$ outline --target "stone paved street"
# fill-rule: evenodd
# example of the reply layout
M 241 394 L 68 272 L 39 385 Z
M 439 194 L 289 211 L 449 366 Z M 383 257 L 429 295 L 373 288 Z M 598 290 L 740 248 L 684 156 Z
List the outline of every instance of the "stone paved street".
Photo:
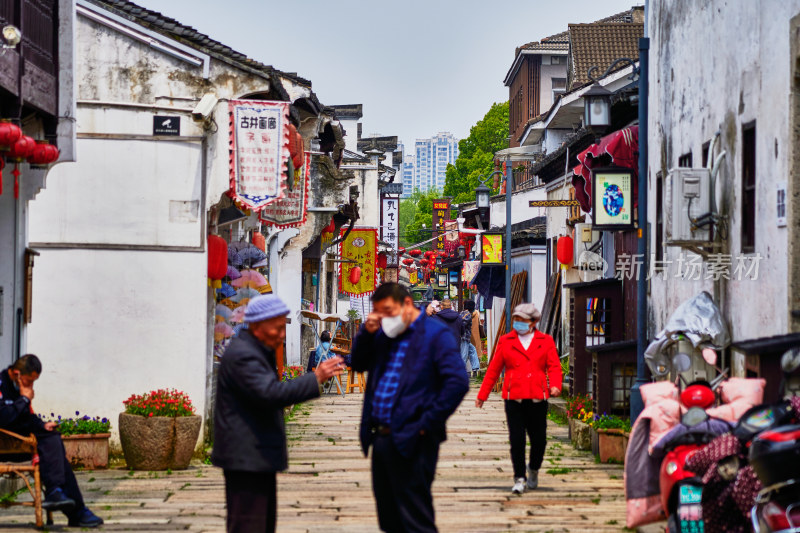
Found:
M 624 501 L 622 495 L 622 467 L 595 463 L 591 454 L 576 451 L 568 444 L 566 427 L 550 424 L 548 448 L 538 490 L 517 497 L 510 494 L 512 478 L 502 403 L 498 395 L 493 395 L 481 411 L 473 407 L 477 390 L 474 386 L 449 424 L 449 439 L 442 447 L 434 490 L 438 524 L 441 531 L 468 532 L 523 531 L 581 532 L 620 531 L 624 525 Z M 370 485 L 369 462 L 358 450 L 357 433 L 362 395 L 353 393 L 345 398 L 330 395 L 298 408 L 289 426 L 290 470 L 279 477 L 279 510 L 278 529 L 282 532 L 378 532 Z M 90 506 L 106 520 L 105 530 L 167 531 L 171 530 L 224 531 L 224 489 L 220 470 L 200 464 L 186 471 L 168 474 L 115 470 L 79 473 L 79 480 Z M 24 526 L 32 524 L 32 511 L 18 507 L 0 510 L 0 531 L 28 531 Z M 55 530 L 66 529 L 63 516 L 58 515 Z

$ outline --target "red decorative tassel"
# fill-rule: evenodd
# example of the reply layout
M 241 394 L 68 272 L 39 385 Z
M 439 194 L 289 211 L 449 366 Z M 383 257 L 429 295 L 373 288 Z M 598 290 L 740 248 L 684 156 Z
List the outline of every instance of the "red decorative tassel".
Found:
M 12 173 L 14 177 L 14 195 L 15 199 L 19 199 L 19 177 L 20 173 L 18 169 L 18 164 L 19 163 L 15 162 L 15 166 L 13 171 L 12 172 Z

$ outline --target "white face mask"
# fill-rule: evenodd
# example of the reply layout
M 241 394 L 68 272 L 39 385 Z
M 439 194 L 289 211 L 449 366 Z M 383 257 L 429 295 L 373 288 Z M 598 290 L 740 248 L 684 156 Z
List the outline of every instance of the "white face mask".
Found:
M 381 326 L 385 335 L 390 338 L 395 338 L 404 332 L 407 328 L 407 326 L 403 319 L 402 312 L 395 316 L 381 318 Z

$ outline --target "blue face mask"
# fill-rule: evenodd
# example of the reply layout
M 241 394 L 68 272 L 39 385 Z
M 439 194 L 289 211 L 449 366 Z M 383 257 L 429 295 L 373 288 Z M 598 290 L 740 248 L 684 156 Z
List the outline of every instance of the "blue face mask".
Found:
M 527 334 L 529 331 L 530 327 L 530 323 L 526 322 L 518 321 L 514 321 L 512 326 L 514 330 L 518 332 L 520 334 Z

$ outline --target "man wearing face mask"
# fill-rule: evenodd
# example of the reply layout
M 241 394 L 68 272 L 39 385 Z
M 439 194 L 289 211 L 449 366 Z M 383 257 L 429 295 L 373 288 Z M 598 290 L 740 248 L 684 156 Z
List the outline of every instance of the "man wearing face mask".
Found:
M 384 283 L 372 295 L 373 309 L 354 341 L 352 352 L 352 370 L 359 372 L 369 371 L 362 413 L 360 438 L 365 457 L 372 445 L 372 481 L 380 528 L 388 532 L 436 532 L 431 486 L 435 475 L 440 443 L 446 439 L 445 422 L 459 405 L 469 388 L 469 382 L 456 340 L 446 327 L 416 308 L 408 290 L 398 283 Z
M 527 489 L 535 489 L 538 485 L 538 471 L 542 463 L 546 445 L 548 397 L 560 395 L 563 380 L 560 362 L 553 338 L 535 328 L 542 315 L 535 305 L 528 303 L 515 306 L 512 315 L 513 331 L 501 337 L 498 342 L 475 403 L 476 407 L 482 408 L 503 369 L 505 373 L 502 392 L 509 434 L 510 450 L 514 473 L 513 494 L 521 494 Z M 530 458 L 526 473 L 525 458 L 526 432 L 531 442 Z

